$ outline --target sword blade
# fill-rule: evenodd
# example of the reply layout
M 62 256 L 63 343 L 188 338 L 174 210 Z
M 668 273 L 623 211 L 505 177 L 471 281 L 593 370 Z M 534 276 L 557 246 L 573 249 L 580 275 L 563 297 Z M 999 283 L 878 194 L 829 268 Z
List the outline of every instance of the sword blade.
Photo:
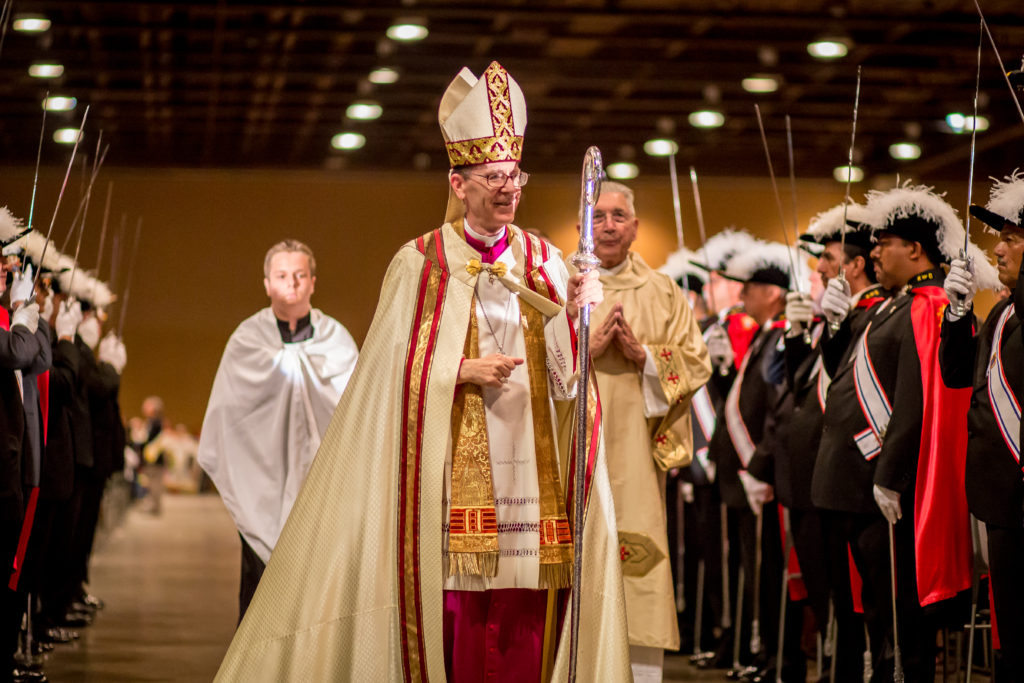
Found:
M 706 249 L 707 238 L 706 233 L 706 229 L 702 207 L 697 174 L 695 167 L 690 166 L 690 174 L 691 184 L 697 218 L 698 226 L 701 242 L 701 247 L 704 253 L 705 261 L 705 265 L 709 274 L 709 284 L 707 288 L 709 301 L 708 302 L 713 313 L 717 314 L 718 310 L 714 298 L 714 290 L 710 285 L 710 276 L 711 272 L 710 259 Z
M 852 180 L 852 172 L 854 156 L 861 84 L 862 68 L 858 66 L 851 132 L 851 140 L 848 155 L 847 175 L 845 192 L 843 218 L 840 235 L 840 266 L 839 277 L 845 277 L 843 269 L 845 262 L 845 245 L 847 229 L 847 216 L 850 200 Z
M 47 249 L 50 243 L 52 233 L 63 197 L 66 189 L 77 151 L 82 135 L 89 111 L 89 106 L 87 106 L 84 112 L 76 140 L 74 144 L 65 175 L 57 200 L 40 257 L 40 262 L 35 275 L 33 283 L 33 290 L 38 282 Z
M 1010 91 L 1012 99 L 1023 123 L 1024 121 L 1024 111 L 1018 98 L 1015 90 L 1009 79 L 1008 74 L 998 49 L 988 25 L 978 0 L 975 0 L 975 5 L 981 20 L 982 26 L 988 38 L 999 65 L 1000 71 Z
M 979 95 L 984 23 L 982 19 L 979 26 L 979 35 L 977 53 L 976 85 L 973 103 L 973 112 L 971 138 L 969 175 L 966 209 L 964 215 L 964 227 L 965 231 L 963 251 L 964 258 L 966 258 L 969 241 L 970 217 L 970 208 L 972 201 L 973 182 L 975 163 Z
M 123 331 L 129 303 L 132 280 L 139 242 L 140 242 L 143 219 L 140 216 L 137 221 L 131 256 L 129 261 L 124 294 L 118 324 L 118 330 L 117 337 L 123 340 Z
M 28 224 L 30 231 L 33 227 L 34 209 L 36 197 L 43 144 L 45 134 L 47 110 L 44 106 L 38 146 L 37 151 L 37 155 L 29 213 Z M 49 91 L 47 91 L 44 100 L 49 97 Z
M 113 186 L 113 182 L 108 182 L 108 188 L 104 211 L 100 242 L 98 249 L 96 263 L 96 270 L 92 293 L 95 298 L 95 294 L 100 278 L 100 271 L 102 263 L 106 236 L 107 232 Z
M 767 162 L 771 181 L 783 235 L 784 244 L 786 245 L 790 261 L 792 277 L 791 282 L 794 291 L 800 291 L 800 285 L 794 257 L 789 240 L 780 192 L 779 191 L 765 131 L 759 105 L 755 104 L 754 106 L 760 133 Z
M 673 200 L 674 217 L 677 237 L 677 248 L 681 249 L 685 246 L 684 242 L 681 211 L 680 195 L 678 181 L 676 162 L 676 154 L 672 153 L 669 157 L 669 165 L 670 177 Z M 684 284 L 686 280 L 684 277 Z

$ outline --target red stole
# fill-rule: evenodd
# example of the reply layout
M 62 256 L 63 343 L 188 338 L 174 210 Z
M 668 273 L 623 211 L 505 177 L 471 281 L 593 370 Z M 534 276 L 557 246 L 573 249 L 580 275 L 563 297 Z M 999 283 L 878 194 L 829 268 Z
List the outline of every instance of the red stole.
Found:
M 965 487 L 967 436 L 965 417 L 969 409 L 971 388 L 950 389 L 942 382 L 938 356 L 940 324 L 948 300 L 942 287 L 932 285 L 913 289 L 911 316 L 914 335 L 921 367 L 923 402 L 922 429 L 914 499 L 916 568 L 919 601 L 922 607 L 949 598 L 970 587 L 972 580 L 972 547 Z

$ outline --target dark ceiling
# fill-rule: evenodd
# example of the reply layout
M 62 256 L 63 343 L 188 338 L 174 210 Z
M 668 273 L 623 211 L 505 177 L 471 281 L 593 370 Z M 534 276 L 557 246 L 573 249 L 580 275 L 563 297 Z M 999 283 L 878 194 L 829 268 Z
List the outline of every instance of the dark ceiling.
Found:
M 462 0 L 239 2 L 90 2 L 13 0 L 14 13 L 39 12 L 53 22 L 41 36 L 8 32 L 0 59 L 0 158 L 11 164 L 33 164 L 45 89 L 79 99 L 75 112 L 50 115 L 50 126 L 76 124 L 86 104 L 91 105 L 86 148 L 101 128 L 112 146 L 107 164 L 122 166 L 333 168 L 338 169 L 438 169 L 447 165 L 436 121 L 436 105 L 447 83 L 464 64 L 479 74 L 493 58 L 505 65 L 524 89 L 530 114 L 523 165 L 531 171 L 576 172 L 587 145 L 600 145 L 607 162 L 633 159 L 643 171 L 664 173 L 664 160 L 645 156 L 641 144 L 652 136 L 678 139 L 680 165 L 696 164 L 706 174 L 763 175 L 765 166 L 753 105 L 760 102 L 779 171 L 785 173 L 784 114 L 792 115 L 798 176 L 827 176 L 846 159 L 857 65 L 864 67 L 857 145 L 858 159 L 870 175 L 899 173 L 921 179 L 966 177 L 970 136 L 944 132 L 942 122 L 950 111 L 969 112 L 973 96 L 979 26 L 973 0 L 740 0 L 713 2 L 656 2 L 637 0 L 554 0 L 481 3 Z M 992 120 L 990 129 L 978 135 L 979 174 L 1004 174 L 1021 163 L 1024 130 L 988 44 L 984 45 L 980 113 Z M 982 0 L 1007 68 L 1018 68 L 1024 45 L 1024 13 L 1019 0 Z M 843 34 L 852 44 L 847 57 L 825 63 L 809 56 L 806 43 L 825 34 Z M 395 43 L 384 37 L 387 27 L 402 17 L 425 18 L 430 36 L 417 43 Z M 755 73 L 779 74 L 783 85 L 773 94 L 753 95 L 743 91 L 740 80 Z M 380 102 L 384 115 L 372 122 L 346 122 L 345 107 L 359 98 Z M 686 123 L 689 112 L 710 107 L 725 113 L 724 127 L 701 131 Z M 67 71 L 54 83 L 30 78 L 28 65 L 42 59 L 60 60 Z M 342 129 L 365 134 L 366 146 L 350 153 L 331 150 L 330 139 Z M 897 162 L 888 155 L 890 143 L 914 139 L 925 152 L 917 162 Z M 395 84 L 372 85 L 366 76 L 381 65 L 395 68 L 401 75 Z M 44 160 L 54 164 L 67 155 L 67 148 L 49 143 Z

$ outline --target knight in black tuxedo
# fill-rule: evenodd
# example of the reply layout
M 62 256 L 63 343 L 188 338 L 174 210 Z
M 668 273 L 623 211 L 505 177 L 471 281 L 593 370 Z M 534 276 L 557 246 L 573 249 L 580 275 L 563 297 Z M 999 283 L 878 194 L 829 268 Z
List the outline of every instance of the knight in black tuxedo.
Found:
M 1024 480 L 1020 459 L 1021 429 L 1020 398 L 1024 393 L 1024 348 L 1019 315 L 1024 299 L 1019 283 L 1024 249 L 1024 177 L 1016 174 L 994 184 L 988 207 L 971 206 L 971 213 L 1000 234 L 994 250 L 1000 282 L 1010 289 L 1010 295 L 996 303 L 979 329 L 971 312 L 976 286 L 973 263 L 954 259 L 946 283 L 947 295 L 961 307 L 949 306 L 943 319 L 940 361 L 943 379 L 949 387 L 971 387 L 972 395 L 967 420 L 966 494 L 970 511 L 987 529 L 990 578 L 1004 670 L 998 673 L 1003 680 L 1024 680 L 1024 589 L 1020 583 L 1024 572 Z
M 744 623 L 733 625 L 743 647 L 756 645 L 754 615 L 756 575 L 760 583 L 757 605 L 760 648 L 741 674 L 751 677 L 765 674 L 774 665 L 779 604 L 776 588 L 782 580 L 782 552 L 777 505 L 773 501 L 770 452 L 777 446 L 766 442 L 766 427 L 769 415 L 781 395 L 784 376 L 782 345 L 785 323 L 783 319 L 786 292 L 791 286 L 791 267 L 793 256 L 784 245 L 761 243 L 730 260 L 726 275 L 744 283 L 741 297 L 745 310 L 760 326 L 738 370 L 734 369 L 730 337 L 719 325 L 708 332 L 709 354 L 727 368 L 727 373 L 713 373 L 714 389 L 726 398 L 710 444 L 710 460 L 716 464 L 718 486 L 723 502 L 738 516 L 741 561 L 745 578 L 744 604 Z M 761 556 L 760 573 L 755 566 L 759 547 Z M 761 544 L 757 544 L 757 529 L 761 531 Z M 797 669 L 803 665 L 801 661 L 792 663 Z
M 820 340 L 830 334 L 827 321 L 815 318 L 810 294 L 792 291 L 787 297 L 786 317 L 792 327 L 786 336 L 787 397 L 778 417 L 782 446 L 776 454 L 776 492 L 781 503 L 789 509 L 793 540 L 803 581 L 819 632 L 824 642 L 830 619 L 836 618 L 838 639 L 834 646 L 836 681 L 862 681 L 862 654 L 865 648 L 863 622 L 854 610 L 846 545 L 834 531 L 833 513 L 814 506 L 811 494 L 811 480 L 818 454 L 824 422 L 825 399 L 830 380 L 824 365 Z M 860 221 L 866 211 L 862 206 L 841 204 L 815 217 L 801 240 L 821 250 L 816 268 L 825 285 L 842 273 L 852 292 L 853 309 L 849 318 L 858 319 L 884 292 L 877 284 L 870 252 L 872 247 L 870 226 Z
M 848 543 L 863 582 L 863 601 L 877 680 L 891 679 L 894 668 L 889 533 L 894 530 L 899 639 L 907 680 L 930 681 L 934 676 L 936 622 L 932 616 L 939 606 L 970 586 L 970 541 L 961 472 L 955 452 L 957 442 L 966 442 L 966 430 L 959 427 L 955 416 L 967 410 L 966 396 L 942 385 L 937 368 L 939 316 L 948 301 L 942 287 L 945 276 L 940 264 L 950 261 L 963 243 L 964 233 L 954 209 L 927 188 L 905 185 L 886 192 L 869 192 L 867 222 L 872 225 L 876 242 L 871 253 L 879 283 L 894 292 L 894 296 L 872 306 L 859 320 L 850 320 L 851 301 L 848 283 L 835 279 L 829 283 L 822 303 L 827 319 L 843 322 L 839 333 L 823 342 L 825 358 L 841 358 L 828 391 L 821 442 L 812 480 L 812 501 L 817 507 L 838 512 L 840 538 Z M 864 324 L 859 336 L 852 328 Z

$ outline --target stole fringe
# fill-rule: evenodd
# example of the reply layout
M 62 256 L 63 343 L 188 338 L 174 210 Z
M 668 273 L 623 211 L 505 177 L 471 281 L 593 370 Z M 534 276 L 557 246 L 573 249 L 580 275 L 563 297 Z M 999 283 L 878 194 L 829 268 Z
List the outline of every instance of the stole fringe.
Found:
M 472 576 L 493 577 L 497 575 L 499 554 L 498 550 L 485 552 L 449 552 L 445 564 L 445 576 Z
M 559 589 L 571 587 L 572 577 L 572 562 L 561 562 L 552 564 L 541 564 L 539 570 L 538 588 L 542 589 Z

